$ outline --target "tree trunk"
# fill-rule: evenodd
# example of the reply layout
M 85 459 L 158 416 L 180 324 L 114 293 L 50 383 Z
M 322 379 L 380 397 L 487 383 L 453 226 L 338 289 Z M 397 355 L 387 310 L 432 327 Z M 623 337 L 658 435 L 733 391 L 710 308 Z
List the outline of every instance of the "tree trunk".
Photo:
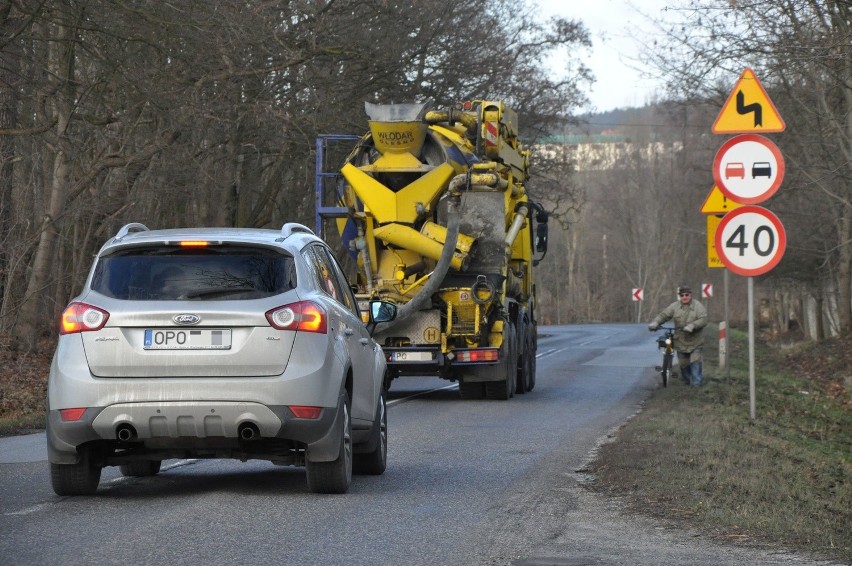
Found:
M 849 335 L 852 331 L 852 244 L 850 244 L 850 213 L 848 208 L 844 208 L 842 231 L 840 241 L 840 296 L 841 335 Z M 848 159 L 852 150 L 852 88 L 847 81 L 843 86 L 843 112 L 839 114 L 845 117 L 845 137 L 847 153 L 847 173 L 845 177 L 849 178 L 849 171 L 852 167 Z M 833 23 L 848 40 L 850 10 L 846 3 L 836 2 L 837 16 Z M 847 70 L 852 62 L 852 55 L 847 49 L 846 54 L 841 63 L 841 67 Z
M 841 335 L 846 336 L 852 332 L 852 247 L 849 243 L 850 233 L 850 219 L 845 213 L 840 220 L 840 237 L 838 241 L 842 242 L 839 249 L 838 284 L 838 304 L 839 330 Z
M 13 161 L 15 144 L 13 136 L 0 136 L 0 301 L 5 295 L 5 287 L 10 269 L 10 247 L 12 220 Z M 18 42 L 11 41 L 0 52 L 0 129 L 17 127 L 18 76 L 20 65 Z M 6 38 L 11 36 L 14 23 L 10 18 L 11 2 L 0 0 L 0 37 Z M 0 303 L 0 314 L 2 314 L 2 303 Z
M 56 130 L 57 142 L 49 191 L 49 203 L 38 232 L 38 242 L 23 300 L 13 332 L 16 348 L 30 352 L 37 351 L 38 330 L 42 328 L 43 298 L 51 282 L 51 272 L 58 233 L 56 223 L 65 208 L 71 177 L 70 145 L 68 134 L 75 101 L 74 70 L 74 28 L 70 24 L 57 26 L 57 39 L 51 43 L 48 65 L 52 75 L 59 84 L 53 99 L 53 111 L 57 121 Z
M 815 298 L 815 319 L 816 327 L 814 331 L 815 339 L 819 342 L 825 340 L 825 330 L 824 307 L 825 309 L 824 300 L 824 290 L 822 284 L 819 284 L 817 288 L 817 295 Z

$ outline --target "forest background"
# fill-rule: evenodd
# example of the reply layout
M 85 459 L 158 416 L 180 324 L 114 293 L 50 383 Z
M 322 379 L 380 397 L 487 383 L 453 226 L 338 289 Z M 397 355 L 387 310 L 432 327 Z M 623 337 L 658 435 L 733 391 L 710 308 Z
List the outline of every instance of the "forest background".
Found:
M 364 102 L 434 101 L 441 108 L 469 99 L 502 99 L 519 112 L 523 140 L 535 149 L 529 191 L 551 211 L 551 249 L 538 274 L 539 320 L 546 323 L 646 320 L 672 300 L 676 285 L 713 283 L 720 297 L 723 269 L 708 269 L 705 218 L 698 210 L 712 187 L 711 161 L 724 139 L 709 129 L 744 67 L 752 67 L 788 126 L 784 133 L 772 135 L 788 163 L 784 185 L 766 206 L 782 219 L 789 239 L 783 262 L 756 282 L 767 333 L 819 339 L 852 331 L 852 10 L 845 0 L 674 0 L 638 55 L 670 87 L 646 108 L 585 116 L 585 87 L 594 75 L 582 63 L 591 41 L 581 21 L 539 20 L 533 3 L 516 0 L 314 0 L 274 1 L 0 0 L 0 348 L 35 352 L 55 335 L 59 313 L 80 289 L 97 248 L 127 222 L 141 222 L 153 228 L 212 225 L 279 228 L 286 220 L 314 224 L 315 139 L 318 134 L 365 132 Z M 735 276 L 730 281 L 732 323 L 746 318 L 744 280 Z M 631 301 L 632 288 L 645 288 L 645 302 Z M 710 317 L 721 319 L 720 300 L 713 298 Z M 556 53 L 565 68 L 551 68 Z

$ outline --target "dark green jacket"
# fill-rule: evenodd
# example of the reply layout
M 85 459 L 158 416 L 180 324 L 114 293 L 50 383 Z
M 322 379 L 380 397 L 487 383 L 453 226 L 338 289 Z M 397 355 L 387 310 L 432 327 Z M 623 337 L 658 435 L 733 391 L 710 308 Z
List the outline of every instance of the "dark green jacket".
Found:
M 674 343 L 675 351 L 688 353 L 703 346 L 703 329 L 707 323 L 707 315 L 706 308 L 699 302 L 693 299 L 687 304 L 682 304 L 679 300 L 674 302 L 667 307 L 652 321 L 658 325 L 672 320 L 675 326 Z M 683 328 L 690 324 L 694 325 L 693 333 L 684 332 Z

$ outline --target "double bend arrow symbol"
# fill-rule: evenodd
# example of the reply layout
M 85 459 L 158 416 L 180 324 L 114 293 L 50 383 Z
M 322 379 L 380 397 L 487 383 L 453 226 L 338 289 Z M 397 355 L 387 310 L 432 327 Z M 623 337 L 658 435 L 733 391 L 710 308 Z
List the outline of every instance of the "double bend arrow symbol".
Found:
M 756 102 L 745 106 L 745 97 L 743 91 L 739 90 L 736 96 L 736 109 L 738 114 L 743 115 L 754 112 L 754 126 L 762 126 L 762 106 Z

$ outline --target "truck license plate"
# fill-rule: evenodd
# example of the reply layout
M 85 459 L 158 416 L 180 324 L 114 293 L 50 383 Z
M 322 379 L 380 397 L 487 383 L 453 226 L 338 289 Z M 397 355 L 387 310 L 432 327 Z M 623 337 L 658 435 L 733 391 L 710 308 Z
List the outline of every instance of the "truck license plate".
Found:
M 231 349 L 231 329 L 146 329 L 144 335 L 143 349 L 148 350 L 212 350 Z
M 431 352 L 421 351 L 423 352 L 393 352 L 391 356 L 391 361 L 398 362 L 427 361 L 432 361 L 433 357 Z

